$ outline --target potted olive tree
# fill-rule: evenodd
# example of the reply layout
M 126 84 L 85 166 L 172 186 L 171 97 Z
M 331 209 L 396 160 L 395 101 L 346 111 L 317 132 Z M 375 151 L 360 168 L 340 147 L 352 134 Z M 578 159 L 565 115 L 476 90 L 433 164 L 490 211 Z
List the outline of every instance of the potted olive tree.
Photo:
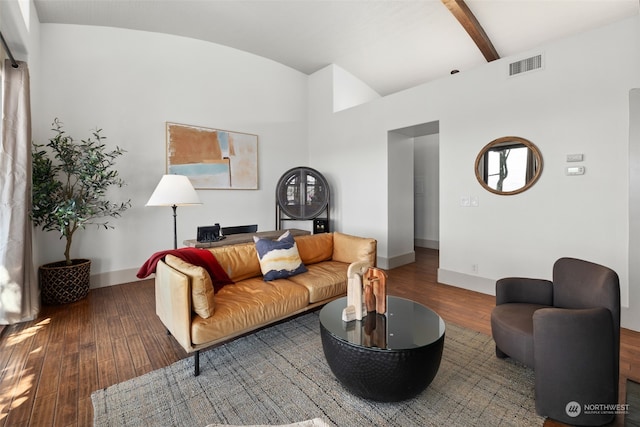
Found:
M 35 225 L 46 231 L 58 231 L 61 239 L 65 239 L 66 243 L 64 254 L 66 260 L 42 265 L 39 269 L 39 279 L 43 303 L 52 304 L 69 303 L 84 298 L 89 292 L 90 267 L 91 261 L 87 259 L 72 259 L 70 253 L 75 232 L 89 225 L 96 225 L 101 228 L 114 228 L 105 219 L 109 217 L 118 217 L 131 206 L 130 201 L 115 203 L 106 200 L 108 188 L 112 186 L 122 187 L 124 183 L 114 168 L 115 160 L 124 153 L 124 149 L 107 150 L 100 129 L 93 131 L 92 136 L 79 142 L 64 132 L 62 122 L 55 118 L 52 130 L 55 134 L 46 145 L 33 144 L 32 159 L 32 206 L 31 217 Z

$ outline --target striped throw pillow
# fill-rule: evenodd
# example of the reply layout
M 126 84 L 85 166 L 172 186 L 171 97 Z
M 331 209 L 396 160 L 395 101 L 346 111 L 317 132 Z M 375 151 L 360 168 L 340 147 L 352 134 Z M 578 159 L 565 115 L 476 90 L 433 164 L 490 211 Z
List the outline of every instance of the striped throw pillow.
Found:
M 276 240 L 265 239 L 254 236 L 256 250 L 264 280 L 269 281 L 277 279 L 290 277 L 307 271 L 307 269 L 301 261 L 295 241 L 288 231 L 287 231 Z

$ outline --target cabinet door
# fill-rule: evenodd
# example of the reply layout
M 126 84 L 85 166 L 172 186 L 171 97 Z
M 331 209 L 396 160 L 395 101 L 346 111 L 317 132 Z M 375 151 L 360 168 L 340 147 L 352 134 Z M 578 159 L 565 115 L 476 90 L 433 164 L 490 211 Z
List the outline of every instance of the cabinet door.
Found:
M 328 205 L 329 197 L 329 187 L 324 177 L 317 171 L 311 168 L 305 167 L 296 167 L 286 172 L 280 179 L 277 186 L 276 193 L 278 205 L 282 212 L 292 219 L 303 220 L 313 219 L 322 213 Z

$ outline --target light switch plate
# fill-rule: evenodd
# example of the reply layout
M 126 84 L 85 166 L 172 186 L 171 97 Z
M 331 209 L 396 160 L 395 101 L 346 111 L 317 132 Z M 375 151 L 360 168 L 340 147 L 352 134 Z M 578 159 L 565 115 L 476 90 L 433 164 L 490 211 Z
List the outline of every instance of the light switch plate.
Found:
M 582 162 L 584 159 L 584 155 L 582 154 L 567 154 L 566 159 L 567 162 Z
M 580 175 L 584 175 L 585 173 L 585 167 L 581 166 L 568 166 L 570 167 L 566 167 L 566 175 L 571 176 Z

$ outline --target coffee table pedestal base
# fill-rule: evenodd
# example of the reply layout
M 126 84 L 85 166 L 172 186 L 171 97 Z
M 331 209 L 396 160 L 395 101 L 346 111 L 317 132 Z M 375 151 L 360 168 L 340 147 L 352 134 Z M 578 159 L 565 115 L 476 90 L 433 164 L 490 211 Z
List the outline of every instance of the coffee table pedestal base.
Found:
M 350 392 L 361 397 L 372 400 L 388 402 L 405 400 L 413 397 L 420 393 L 430 384 L 437 373 L 440 364 L 444 343 L 444 334 L 436 341 L 429 345 L 417 348 L 398 350 L 383 350 L 373 347 L 364 347 L 351 344 L 337 338 L 321 325 L 321 337 L 325 356 L 330 367 L 335 376 Z

